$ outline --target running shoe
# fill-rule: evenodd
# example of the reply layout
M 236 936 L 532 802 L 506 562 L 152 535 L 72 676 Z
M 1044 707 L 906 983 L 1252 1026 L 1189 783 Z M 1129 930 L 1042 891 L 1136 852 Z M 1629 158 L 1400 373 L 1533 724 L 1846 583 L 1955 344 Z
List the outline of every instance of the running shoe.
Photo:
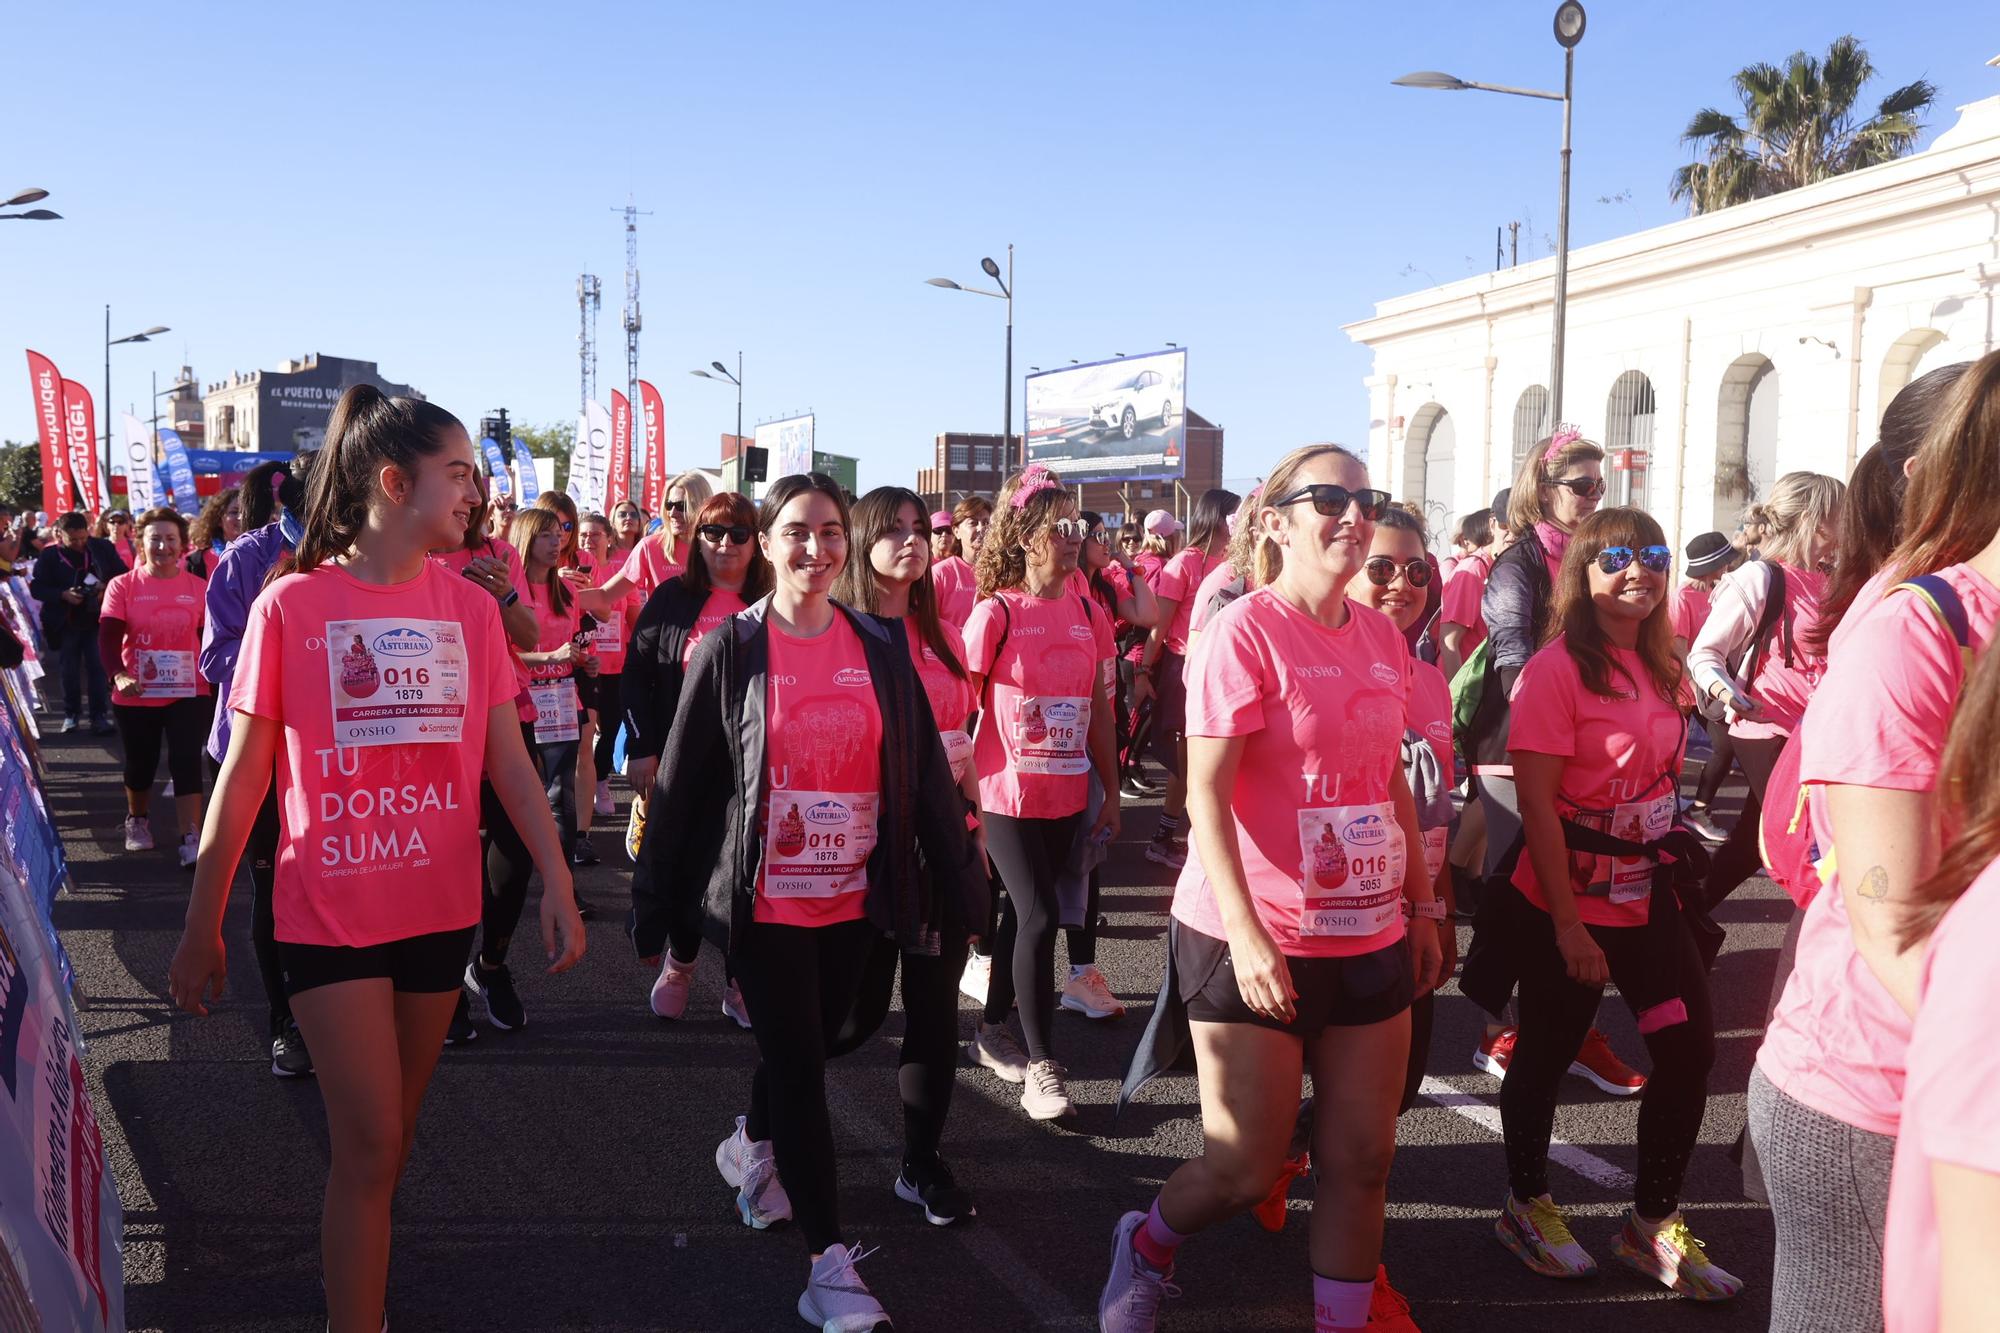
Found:
M 759 1143 L 747 1138 L 746 1117 L 738 1116 L 734 1133 L 717 1147 L 715 1161 L 724 1182 L 738 1190 L 736 1207 L 743 1224 L 762 1231 L 779 1222 L 792 1220 L 792 1209 L 778 1176 L 771 1144 L 767 1141 Z
M 730 978 L 727 982 L 721 1008 L 723 1015 L 732 1021 L 741 1029 L 750 1030 L 752 1025 L 740 987 L 736 980 Z
M 1472 1059 L 1474 1067 L 1504 1081 L 1518 1035 L 1518 1029 L 1512 1026 L 1506 1026 L 1493 1033 L 1486 1034 L 1476 1047 Z
M 94 736 L 104 737 L 116 734 L 116 727 L 109 717 L 101 717 L 93 720 L 90 726 L 90 733 Z
M 273 1037 L 270 1046 L 272 1075 L 282 1078 L 293 1078 L 312 1075 L 313 1067 L 307 1047 L 295 1020 L 287 1019 Z
M 500 1031 L 511 1031 L 527 1026 L 527 1016 L 511 977 L 510 969 L 504 963 L 489 971 L 476 958 L 468 964 L 464 976 L 465 985 L 478 994 L 487 1006 L 489 1022 Z
M 595 788 L 593 809 L 595 815 L 605 817 L 615 815 L 615 805 L 608 779 L 599 779 Z
M 61 724 L 60 733 L 66 735 L 78 731 L 81 727 L 80 719 L 74 716 L 66 716 Z
M 959 985 L 960 992 L 981 1005 L 985 1003 L 989 991 L 992 968 L 992 957 L 969 952 Z
M 1562 1210 L 1545 1193 L 1523 1205 L 1510 1193 L 1495 1228 L 1499 1241 L 1533 1271 L 1548 1277 L 1567 1279 L 1591 1276 L 1598 1270 L 1595 1261 L 1575 1240 Z
M 1024 1110 L 1035 1120 L 1051 1120 L 1077 1115 L 1068 1093 L 1064 1079 L 1065 1069 L 1051 1060 L 1044 1059 L 1031 1062 L 1027 1067 L 1021 1101 Z
M 1620 1233 L 1615 1237 L 1614 1254 L 1637 1271 L 1698 1302 L 1717 1302 L 1736 1297 L 1744 1287 L 1741 1279 L 1711 1262 L 1701 1241 L 1691 1235 L 1683 1215 L 1677 1211 L 1656 1233 L 1640 1225 L 1629 1208 Z
M 1157 790 L 1151 787 L 1135 776 L 1127 775 L 1120 784 L 1120 793 L 1124 798 L 1134 800 L 1146 800 L 1158 795 Z
M 129 852 L 136 852 L 154 850 L 155 844 L 148 819 L 142 816 L 130 815 L 124 821 L 124 849 Z
M 478 1031 L 470 1017 L 469 999 L 461 988 L 453 1017 L 447 1029 L 445 1046 L 468 1044 L 478 1039 Z
M 1612 1051 L 1606 1038 L 1601 1032 L 1593 1028 L 1586 1036 L 1567 1072 L 1585 1079 L 1607 1094 L 1622 1097 L 1634 1096 L 1644 1090 L 1646 1077 L 1623 1063 Z
M 180 869 L 190 870 L 195 867 L 198 854 L 198 835 L 192 833 L 183 835 L 178 846 L 178 857 Z
M 639 859 L 646 819 L 647 802 L 636 794 L 631 804 L 624 843 L 628 858 L 636 863 Z
M 878 1333 L 892 1328 L 890 1318 L 859 1276 L 855 1264 L 878 1251 L 835 1243 L 812 1264 L 808 1287 L 798 1300 L 797 1309 L 802 1318 L 827 1333 Z
M 1257 1222 L 1266 1230 L 1275 1233 L 1283 1229 L 1287 1220 L 1289 1191 L 1293 1182 L 1310 1170 L 1310 1152 L 1303 1152 L 1286 1158 L 1269 1194 L 1251 1210 Z
M 571 860 L 572 866 L 585 867 L 599 864 L 599 858 L 591 842 L 588 834 L 580 833 L 576 836 L 572 849 Z
M 1683 812 L 1682 823 L 1707 842 L 1718 844 L 1727 841 L 1728 833 L 1717 824 L 1711 812 L 1704 807 L 1691 807 Z
M 1385 1333 L 1422 1333 L 1411 1317 L 1409 1301 L 1390 1284 L 1385 1265 L 1378 1265 L 1367 1328 Z
M 1155 1271 L 1134 1249 L 1133 1236 L 1148 1218 L 1145 1212 L 1134 1211 L 1125 1213 L 1115 1228 L 1110 1270 L 1098 1304 L 1098 1325 L 1101 1333 L 1155 1333 L 1163 1300 L 1180 1296 L 1182 1290 L 1172 1282 L 1173 1270 Z
M 977 1024 L 974 1039 L 967 1052 L 971 1063 L 991 1070 L 1004 1081 L 1019 1084 L 1025 1081 L 1027 1074 L 1027 1057 L 1004 1024 L 989 1024 L 982 1021 Z
M 1091 1019 L 1113 1019 L 1123 1017 L 1126 1008 L 1113 994 L 1101 972 L 1092 964 L 1073 974 L 1061 989 L 1060 1004 L 1062 1008 L 1078 1012 Z
M 1157 837 L 1149 841 L 1145 854 L 1146 860 L 1178 870 L 1185 865 L 1187 854 L 1185 844 L 1177 839 Z
M 936 1226 L 946 1226 L 977 1213 L 969 1191 L 957 1185 L 951 1172 L 942 1159 L 934 1157 L 929 1167 L 915 1168 L 906 1162 L 893 1186 L 897 1198 L 922 1208 L 926 1222 Z
M 680 965 L 669 952 L 664 955 L 661 972 L 652 987 L 649 1000 L 651 1011 L 661 1019 L 679 1020 L 685 1013 L 695 972 L 694 964 Z

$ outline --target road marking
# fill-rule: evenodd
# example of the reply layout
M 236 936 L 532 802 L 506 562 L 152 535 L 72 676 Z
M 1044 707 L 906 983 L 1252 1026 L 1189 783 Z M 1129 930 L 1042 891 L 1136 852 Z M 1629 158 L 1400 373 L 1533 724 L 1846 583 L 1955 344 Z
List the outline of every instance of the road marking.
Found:
M 1502 1136 L 1501 1116 L 1497 1107 L 1434 1076 L 1425 1076 L 1418 1091 L 1422 1097 L 1482 1127 L 1496 1136 Z M 1631 1190 L 1635 1180 L 1629 1173 L 1580 1147 L 1551 1138 L 1549 1159 L 1607 1190 L 1621 1192 Z

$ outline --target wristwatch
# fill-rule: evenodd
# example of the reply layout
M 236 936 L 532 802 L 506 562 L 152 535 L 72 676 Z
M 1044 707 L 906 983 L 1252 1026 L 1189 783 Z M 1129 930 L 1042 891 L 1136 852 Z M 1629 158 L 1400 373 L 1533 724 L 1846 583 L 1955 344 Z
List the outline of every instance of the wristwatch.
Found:
M 1405 918 L 1422 917 L 1436 921 L 1444 921 L 1447 915 L 1445 904 L 1440 899 L 1432 898 L 1419 903 L 1412 903 L 1405 898 L 1403 905 Z
M 517 590 L 510 587 L 505 596 L 499 599 L 499 605 L 503 610 L 512 608 L 519 600 L 519 594 Z

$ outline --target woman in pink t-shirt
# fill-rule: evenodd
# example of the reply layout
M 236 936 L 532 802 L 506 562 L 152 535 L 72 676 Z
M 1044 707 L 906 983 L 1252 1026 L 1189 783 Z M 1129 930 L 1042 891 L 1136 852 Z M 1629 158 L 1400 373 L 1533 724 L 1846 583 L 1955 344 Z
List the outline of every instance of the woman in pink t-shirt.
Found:
M 612 531 L 612 541 L 608 559 L 614 570 L 620 566 L 642 539 L 646 517 L 638 501 L 626 497 L 612 506 L 609 517 Z
M 947 622 L 962 630 L 969 620 L 977 597 L 977 578 L 974 568 L 993 515 L 993 504 L 981 495 L 962 498 L 952 511 L 956 551 L 937 560 L 931 574 L 938 594 L 940 613 Z
M 594 577 L 572 569 L 563 576 L 570 581 L 585 609 L 593 614 L 607 612 L 635 591 L 642 599 L 677 576 L 686 566 L 696 526 L 695 516 L 715 493 L 706 475 L 692 469 L 673 478 L 666 487 L 664 522 L 660 530 L 637 541 L 617 573 L 599 584 Z
M 1698 886 L 1691 877 L 1665 877 L 1660 869 L 1700 850 L 1692 835 L 1675 830 L 1684 739 L 1685 676 L 1673 646 L 1667 598 L 1673 555 L 1656 520 L 1633 508 L 1594 513 L 1571 533 L 1554 588 L 1553 639 L 1522 671 L 1511 702 L 1510 747 L 1526 844 L 1511 882 L 1518 894 L 1483 913 L 1481 927 L 1513 965 L 1518 987 L 1518 1035 L 1500 1095 L 1510 1190 L 1495 1230 L 1503 1244 L 1535 1272 L 1558 1279 L 1588 1276 L 1597 1270 L 1548 1191 L 1547 1155 L 1560 1084 L 1611 980 L 1637 1021 L 1655 1065 L 1643 1093 L 1633 1201 L 1614 1240 L 1614 1253 L 1634 1269 L 1697 1301 L 1726 1300 L 1741 1291 L 1741 1281 L 1711 1261 L 1679 1211 L 1682 1182 L 1705 1114 L 1708 1074 L 1714 1060 L 1714 1023 L 1706 966 L 1685 911 Z M 1627 848 L 1576 845 L 1593 832 Z
M 275 883 L 276 934 L 294 1014 L 309 1044 L 325 1105 L 331 1151 L 321 1238 L 321 1272 L 333 1333 L 370 1333 L 383 1325 L 392 1202 L 451 1015 L 480 902 L 476 790 L 482 766 L 533 847 L 545 886 L 541 934 L 552 972 L 572 967 L 586 946 L 553 822 L 519 734 L 512 676 L 493 599 L 427 559 L 428 551 L 459 546 L 480 496 L 473 446 L 460 422 L 439 407 L 362 385 L 348 389 L 334 408 L 312 477 L 294 572 L 270 584 L 252 607 L 229 703 L 236 715 L 205 830 L 184 932 L 170 970 L 170 995 L 182 1010 L 204 1015 L 227 981 L 221 924 L 235 870 L 275 767 L 279 786 L 281 832 Z
M 197 668 L 204 616 L 205 582 L 182 567 L 187 525 L 185 517 L 165 506 L 145 513 L 140 529 L 141 564 L 108 584 L 97 629 L 101 661 L 112 666 L 112 711 L 125 753 L 124 781 L 128 810 L 123 838 L 127 852 L 153 848 L 149 814 L 151 790 L 164 739 L 174 789 L 181 867 L 193 868 L 202 808 L 202 746 L 212 719 L 213 697 Z
M 583 712 L 577 759 L 578 841 L 575 853 L 579 865 L 597 864 L 598 857 L 588 840 L 594 816 L 610 816 L 616 812 L 609 780 L 614 765 L 616 745 L 622 721 L 622 671 L 632 628 L 644 601 L 636 591 L 595 613 L 590 647 L 599 665 L 596 674 L 577 677 Z M 612 521 L 602 514 L 585 513 L 580 520 L 579 570 L 594 577 L 601 586 L 614 576 Z
M 1173 1171 L 1148 1212 L 1127 1212 L 1115 1230 L 1112 1265 L 1098 1307 L 1103 1328 L 1152 1328 L 1181 1241 L 1258 1204 L 1285 1162 L 1303 1073 L 1312 1072 L 1316 1096 L 1311 1151 L 1319 1172 L 1309 1245 L 1319 1329 L 1361 1329 L 1367 1324 L 1379 1265 L 1386 1185 L 1409 1052 L 1411 999 L 1438 982 L 1437 910 L 1400 754 L 1411 697 L 1411 653 L 1394 623 L 1348 596 L 1390 497 L 1370 488 L 1363 463 L 1338 445 L 1310 445 L 1286 455 L 1266 481 L 1253 573 L 1260 586 L 1221 611 L 1200 635 L 1189 664 L 1189 786 L 1193 847 L 1174 894 L 1167 1002 L 1184 1005 L 1202 1087 L 1204 1154 Z M 1406 925 L 1400 906 L 1407 898 L 1419 914 Z
M 1455 543 L 1461 547 L 1461 555 L 1442 575 L 1442 600 L 1439 619 L 1439 666 L 1448 681 L 1455 676 L 1460 665 L 1487 635 L 1486 627 L 1479 608 L 1496 551 L 1492 549 L 1494 533 L 1493 512 L 1488 508 L 1462 518 Z
M 993 974 L 973 1046 L 973 1058 L 1007 1081 L 1023 1083 L 1022 1106 L 1036 1120 L 1075 1115 L 1061 1067 L 1053 1057 L 1054 953 L 1060 918 L 1059 882 L 1081 829 L 1107 844 L 1120 826 L 1113 687 L 1115 649 L 1108 620 L 1088 596 L 1069 588 L 1088 531 L 1074 497 L 1049 470 L 1032 465 L 1005 484 L 978 566 L 982 596 L 965 630 L 968 664 L 983 713 L 975 744 L 987 848 L 1014 911 L 1004 915 L 993 952 Z M 1091 770 L 1105 791 L 1097 820 L 1087 820 Z M 1026 1047 L 1025 1057 L 1004 1024 L 1017 1000 Z

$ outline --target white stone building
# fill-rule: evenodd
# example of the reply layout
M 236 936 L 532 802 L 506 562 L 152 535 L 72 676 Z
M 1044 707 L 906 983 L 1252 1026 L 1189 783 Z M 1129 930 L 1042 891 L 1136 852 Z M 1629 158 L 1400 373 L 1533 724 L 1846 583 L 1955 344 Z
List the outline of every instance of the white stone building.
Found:
M 1696 532 L 1732 529 L 1743 507 L 1784 471 L 1807 469 L 1844 477 L 1872 442 L 1881 413 L 1903 384 L 1933 366 L 1977 357 L 2000 346 L 2000 96 L 1960 108 L 1958 121 L 1922 153 L 1790 192 L 1571 251 L 1563 418 L 1609 450 L 1607 503 L 1638 503 L 1658 517 L 1676 548 Z M 1374 353 L 1368 457 L 1375 483 L 1424 504 L 1435 531 L 1490 502 L 1537 438 L 1547 434 L 1554 259 L 1550 258 L 1377 303 L 1375 316 L 1345 327 Z

